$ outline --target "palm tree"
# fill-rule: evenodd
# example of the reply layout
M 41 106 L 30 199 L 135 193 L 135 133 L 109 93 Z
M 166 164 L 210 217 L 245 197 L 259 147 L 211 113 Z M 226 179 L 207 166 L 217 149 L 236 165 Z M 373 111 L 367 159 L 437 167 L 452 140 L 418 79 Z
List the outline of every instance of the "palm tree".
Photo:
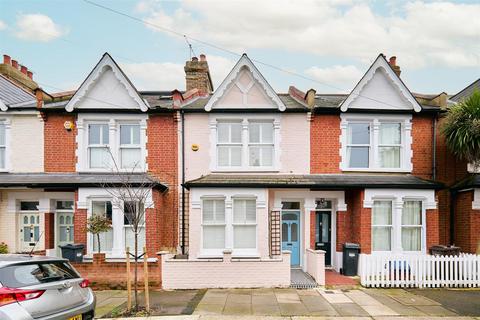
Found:
M 446 139 L 446 143 L 452 153 L 459 158 L 467 161 L 473 165 L 476 169 L 480 164 L 480 91 L 475 91 L 472 95 L 453 106 L 448 110 L 442 130 Z
M 453 106 L 448 110 L 442 130 L 445 137 L 447 146 L 454 155 L 461 159 L 468 161 L 473 167 L 475 173 L 480 166 L 480 91 L 475 90 L 472 95 Z M 480 240 L 477 245 L 477 253 L 480 254 Z

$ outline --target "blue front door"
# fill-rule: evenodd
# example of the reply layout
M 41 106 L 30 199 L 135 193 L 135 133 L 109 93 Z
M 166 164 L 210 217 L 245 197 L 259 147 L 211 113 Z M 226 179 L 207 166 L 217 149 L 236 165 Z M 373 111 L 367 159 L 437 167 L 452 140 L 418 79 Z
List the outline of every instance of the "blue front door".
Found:
M 300 238 L 299 234 L 300 232 L 299 223 L 300 211 L 283 211 L 282 214 L 282 250 L 291 250 L 291 265 L 295 266 L 300 265 Z

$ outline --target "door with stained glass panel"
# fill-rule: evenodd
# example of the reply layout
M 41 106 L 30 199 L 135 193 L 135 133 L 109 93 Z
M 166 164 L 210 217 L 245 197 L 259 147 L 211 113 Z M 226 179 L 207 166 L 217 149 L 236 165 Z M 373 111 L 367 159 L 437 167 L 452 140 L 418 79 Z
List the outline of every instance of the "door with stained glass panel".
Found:
M 74 243 L 74 214 L 73 210 L 74 202 L 72 201 L 56 201 L 56 235 L 57 247 L 65 245 Z
M 29 252 L 34 247 L 36 242 L 39 241 L 40 235 L 40 219 L 39 214 L 35 212 L 29 213 L 19 213 L 20 231 L 20 252 Z
M 291 251 L 291 265 L 296 266 L 300 265 L 300 237 L 299 230 L 300 232 L 299 223 L 300 211 L 282 211 L 282 250 L 287 250 Z

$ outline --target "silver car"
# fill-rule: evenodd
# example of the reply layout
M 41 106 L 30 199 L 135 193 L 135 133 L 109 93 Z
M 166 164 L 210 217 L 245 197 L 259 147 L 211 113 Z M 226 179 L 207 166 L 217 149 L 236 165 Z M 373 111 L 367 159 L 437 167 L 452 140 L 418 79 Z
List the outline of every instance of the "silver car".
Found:
M 87 279 L 82 278 L 67 260 L 59 258 L 13 254 L 0 255 L 0 320 L 49 320 L 53 319 L 72 320 L 89 320 L 94 318 L 95 298 Z

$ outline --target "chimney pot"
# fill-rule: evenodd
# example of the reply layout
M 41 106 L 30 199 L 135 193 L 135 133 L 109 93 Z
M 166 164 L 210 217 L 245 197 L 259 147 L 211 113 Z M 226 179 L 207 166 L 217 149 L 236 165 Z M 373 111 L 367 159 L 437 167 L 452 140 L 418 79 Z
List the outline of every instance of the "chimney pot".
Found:
M 10 61 L 13 63 L 11 64 L 13 68 L 18 69 L 18 61 L 14 60 Z
M 27 75 L 28 70 L 26 66 L 22 65 L 21 66 L 20 70 L 23 74 Z
M 4 64 L 6 64 L 10 65 L 11 63 L 11 57 L 8 55 L 4 54 L 3 57 Z
M 192 57 L 192 61 L 198 61 L 198 58 L 196 57 Z
M 389 60 L 389 64 L 393 67 L 394 66 L 396 66 L 396 56 L 391 56 Z
M 206 61 L 206 55 L 204 54 L 200 54 L 200 61 Z
M 33 73 L 31 71 L 27 71 L 27 76 L 31 79 L 33 80 Z

